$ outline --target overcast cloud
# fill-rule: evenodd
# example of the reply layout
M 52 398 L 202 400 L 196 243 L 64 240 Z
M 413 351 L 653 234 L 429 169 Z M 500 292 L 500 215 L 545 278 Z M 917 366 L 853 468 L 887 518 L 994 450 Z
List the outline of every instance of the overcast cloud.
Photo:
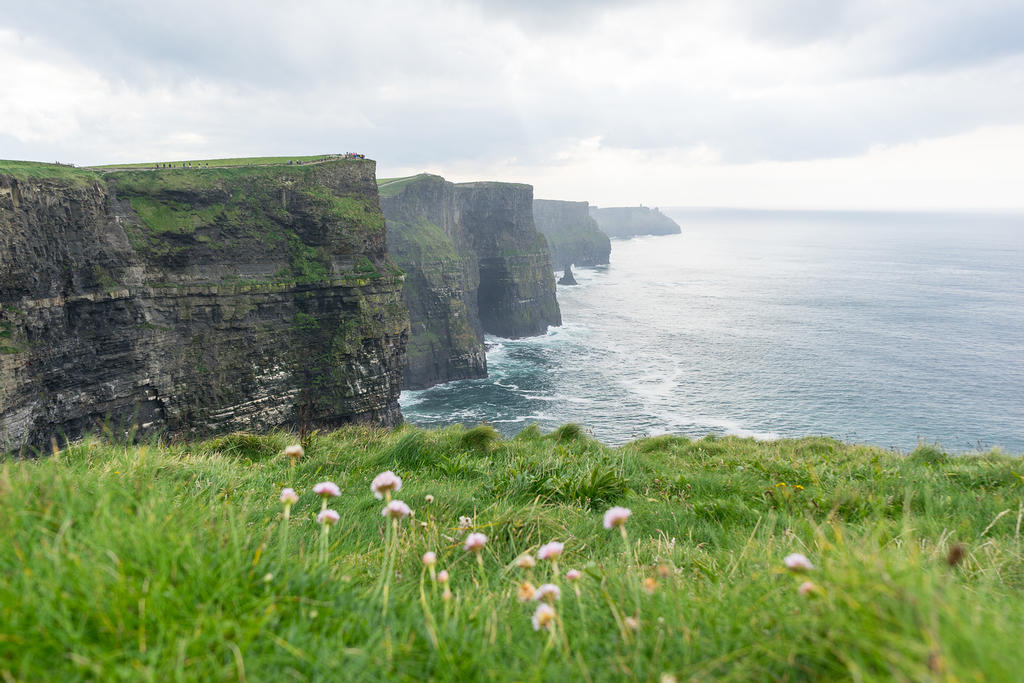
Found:
M 1017 1 L 838 1 L 799 0 L 651 2 L 459 2 L 434 0 L 284 3 L 191 1 L 143 4 L 128 0 L 81 2 L 42 0 L 0 10 L 0 57 L 5 85 L 0 94 L 0 157 L 71 161 L 84 165 L 125 161 L 356 150 L 376 159 L 381 177 L 429 171 L 457 180 L 496 179 L 534 183 L 537 196 L 623 204 L 871 208 L 1024 208 L 1024 3 Z

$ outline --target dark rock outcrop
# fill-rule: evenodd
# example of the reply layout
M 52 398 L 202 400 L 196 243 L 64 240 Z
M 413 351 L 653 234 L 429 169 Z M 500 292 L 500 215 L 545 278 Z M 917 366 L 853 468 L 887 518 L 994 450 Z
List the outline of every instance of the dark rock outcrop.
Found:
M 417 389 L 448 381 L 486 376 L 486 359 L 483 341 L 484 331 L 509 338 L 543 334 L 549 325 L 561 324 L 547 242 L 535 228 L 532 217 L 532 186 L 503 183 L 471 183 L 455 185 L 438 176 L 422 175 L 386 181 L 380 184 L 381 204 L 386 218 L 389 253 L 407 273 L 403 294 L 409 308 L 411 327 L 404 388 Z
M 536 229 L 533 218 L 533 188 L 529 185 L 493 182 L 458 183 L 455 187 L 456 218 L 479 261 L 480 283 L 477 297 L 480 320 L 485 331 L 499 336 L 512 338 L 544 334 L 549 326 L 562 324 L 555 292 L 555 284 L 547 240 Z
M 618 207 L 602 208 L 590 206 L 590 214 L 596 221 L 602 232 L 613 238 L 622 238 L 640 235 L 660 235 L 679 234 L 681 230 L 679 225 L 672 219 L 662 213 L 656 208 L 642 207 Z
M 311 165 L 129 171 L 103 174 L 61 171 L 49 177 L 36 165 L 22 172 L 7 162 L 0 180 L 0 451 L 73 438 L 106 424 L 118 433 L 130 430 L 188 436 L 242 429 L 330 427 L 360 420 L 388 426 L 402 421 L 397 401 L 409 322 L 401 298 L 402 273 L 387 260 L 373 161 L 333 161 Z
M 483 334 L 478 312 L 477 293 L 480 277 L 478 260 L 456 219 L 454 185 L 437 176 L 421 175 L 380 184 L 381 204 L 387 224 L 388 253 L 407 274 L 402 294 L 410 313 L 410 332 L 403 386 L 412 389 L 424 388 L 438 383 L 462 379 L 485 377 L 487 373 Z
M 590 267 L 609 263 L 611 245 L 609 237 L 600 230 L 596 221 L 590 215 L 588 202 L 579 202 L 535 199 L 533 203 L 536 227 L 547 239 L 550 249 L 553 264 L 574 264 L 578 266 Z
M 575 279 L 571 269 L 571 264 L 566 264 L 562 277 L 556 282 L 560 285 L 577 285 L 578 283 Z

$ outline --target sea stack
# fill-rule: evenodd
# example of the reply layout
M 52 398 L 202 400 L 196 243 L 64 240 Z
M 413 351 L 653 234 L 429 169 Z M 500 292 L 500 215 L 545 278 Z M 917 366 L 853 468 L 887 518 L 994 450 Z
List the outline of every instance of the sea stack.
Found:
M 562 277 L 558 280 L 557 284 L 562 285 L 576 285 L 578 284 L 573 275 L 571 268 L 571 264 L 567 264 L 564 269 Z

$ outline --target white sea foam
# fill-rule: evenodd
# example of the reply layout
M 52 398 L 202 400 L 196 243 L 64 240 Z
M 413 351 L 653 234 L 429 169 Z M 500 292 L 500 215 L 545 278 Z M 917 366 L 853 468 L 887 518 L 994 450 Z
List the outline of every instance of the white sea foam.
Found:
M 403 408 L 410 408 L 424 402 L 427 398 L 426 390 L 405 390 L 400 393 L 399 400 L 399 405 Z
M 532 393 L 524 391 L 519 391 L 518 395 L 525 399 L 529 400 L 550 401 L 554 402 L 559 400 L 559 398 L 551 395 Z

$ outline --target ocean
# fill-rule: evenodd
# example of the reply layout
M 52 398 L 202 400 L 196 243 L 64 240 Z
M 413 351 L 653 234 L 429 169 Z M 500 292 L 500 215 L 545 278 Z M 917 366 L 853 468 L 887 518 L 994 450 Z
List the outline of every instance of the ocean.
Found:
M 821 435 L 907 451 L 922 443 L 937 444 L 951 453 L 1000 448 L 1014 454 L 1024 453 L 1024 215 L 997 213 L 918 213 L 796 212 L 667 209 L 682 227 L 680 235 L 613 240 L 610 266 L 574 270 L 579 286 L 559 286 L 557 293 L 564 324 L 542 336 L 516 340 L 487 337 L 489 377 L 403 392 L 400 403 L 407 422 L 423 426 L 490 423 L 508 437 L 534 422 L 546 431 L 572 421 L 611 446 L 640 437 L 675 432 L 695 439 L 711 433 L 768 439 Z

